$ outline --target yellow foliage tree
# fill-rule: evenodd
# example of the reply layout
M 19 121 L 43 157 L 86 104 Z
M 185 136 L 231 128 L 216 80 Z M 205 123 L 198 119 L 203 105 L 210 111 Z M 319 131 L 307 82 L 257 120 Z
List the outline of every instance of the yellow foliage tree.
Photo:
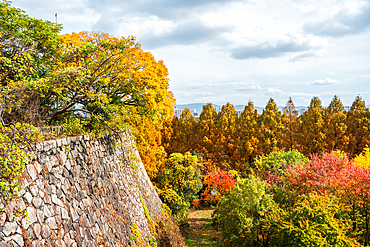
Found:
M 282 147 L 284 127 L 283 122 L 282 115 L 277 106 L 274 100 L 271 97 L 262 113 L 259 117 L 260 128 L 259 137 L 259 143 L 262 154 L 267 154 L 271 152 L 275 149 L 279 149 Z
M 240 138 L 237 129 L 238 115 L 233 104 L 228 103 L 222 106 L 221 110 L 218 114 L 217 119 L 217 141 L 213 144 L 217 147 L 217 152 L 215 153 L 219 168 L 226 169 L 235 168 L 236 163 L 240 158 L 239 148 Z
M 349 142 L 347 152 L 350 153 L 350 157 L 354 157 L 355 155 L 360 153 L 366 146 L 370 144 L 370 114 L 369 109 L 365 108 L 365 103 L 360 96 L 357 96 L 350 109 L 347 113 L 347 118 L 346 123 L 347 127 L 347 135 L 349 138 Z
M 257 120 L 258 119 L 258 115 L 257 111 L 254 107 L 253 102 L 249 101 L 247 107 L 246 105 L 244 109 L 239 118 L 238 124 L 238 128 L 240 139 L 240 154 L 242 163 L 249 162 L 247 163 L 252 164 L 253 160 L 259 155 L 260 151 L 258 147 L 259 145 L 258 135 L 259 127 Z
M 325 138 L 325 134 L 324 110 L 321 101 L 318 97 L 314 97 L 311 101 L 307 111 L 301 116 L 302 122 L 302 141 L 301 145 L 304 147 L 302 151 L 303 153 L 308 154 L 314 153 L 321 152 L 325 150 L 324 143 Z
M 292 97 L 290 97 L 285 107 L 284 106 L 283 120 L 284 126 L 283 147 L 287 150 L 291 150 L 295 149 L 297 150 L 301 150 L 301 145 L 300 147 L 299 142 L 301 138 L 301 123 L 298 117 L 298 113 L 295 108 L 294 104 L 291 98 Z
M 198 121 L 197 126 L 196 151 L 199 153 L 204 154 L 204 162 L 206 170 L 213 170 L 217 169 L 216 162 L 215 154 L 216 152 L 216 148 L 215 144 L 217 140 L 217 131 L 216 126 L 217 112 L 211 103 L 207 103 L 209 104 L 204 105 Z
M 328 107 L 325 110 L 325 146 L 326 150 L 347 150 L 349 139 L 346 133 L 347 128 L 346 123 L 346 115 L 343 111 L 344 108 L 342 103 L 339 98 L 335 95 Z
M 355 164 L 365 168 L 370 168 L 370 149 L 369 147 L 365 147 L 363 151 L 363 152 L 356 156 L 353 160 Z

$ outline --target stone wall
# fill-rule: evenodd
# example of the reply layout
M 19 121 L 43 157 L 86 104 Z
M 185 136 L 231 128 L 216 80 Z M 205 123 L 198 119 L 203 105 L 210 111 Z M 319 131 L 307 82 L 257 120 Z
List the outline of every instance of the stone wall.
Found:
M 88 136 L 81 136 L 43 142 L 35 145 L 34 158 L 27 166 L 22 175 L 21 182 L 23 189 L 20 193 L 21 199 L 15 201 L 10 205 L 6 206 L 0 225 L 0 247 L 5 246 L 122 246 L 138 245 L 143 246 L 157 245 L 150 230 L 150 222 L 160 222 L 164 220 L 161 206 L 161 202 L 148 177 L 132 139 L 128 134 L 124 133 L 120 138 L 111 135 L 98 139 L 92 139 Z M 29 218 L 13 218 L 13 211 L 17 204 L 22 209 L 27 208 Z M 171 246 L 183 246 L 182 240 L 172 241 Z M 171 239 L 171 235 L 165 238 Z

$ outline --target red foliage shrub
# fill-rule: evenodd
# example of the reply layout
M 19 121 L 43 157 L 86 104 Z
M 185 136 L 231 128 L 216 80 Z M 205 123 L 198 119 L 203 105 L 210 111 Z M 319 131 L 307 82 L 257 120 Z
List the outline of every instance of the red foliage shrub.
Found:
M 204 192 L 201 195 L 202 198 L 194 200 L 192 204 L 196 207 L 199 207 L 201 202 L 207 205 L 216 205 L 219 201 L 224 193 L 232 188 L 236 182 L 235 173 L 233 175 L 233 171 L 218 170 L 214 171 L 208 173 L 204 178 L 203 184 L 205 188 Z
M 343 179 L 348 171 L 349 167 L 352 167 L 352 161 L 349 161 L 346 155 L 340 156 L 334 153 L 322 153 L 321 155 L 317 154 L 312 154 L 310 160 L 307 164 L 302 164 L 298 163 L 292 166 L 287 169 L 288 171 L 285 178 L 290 184 L 295 192 L 299 194 L 303 194 L 311 192 L 323 192 L 334 188 L 337 189 L 343 186 Z

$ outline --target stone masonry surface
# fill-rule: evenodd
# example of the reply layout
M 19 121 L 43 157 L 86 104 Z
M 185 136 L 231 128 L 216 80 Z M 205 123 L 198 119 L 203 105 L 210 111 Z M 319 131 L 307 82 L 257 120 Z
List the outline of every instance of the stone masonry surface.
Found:
M 161 202 L 146 172 L 131 136 L 123 132 L 120 137 L 111 135 L 98 139 L 93 139 L 89 136 L 80 136 L 48 141 L 36 144 L 33 149 L 34 159 L 26 165 L 22 175 L 21 182 L 23 188 L 20 192 L 21 198 L 6 206 L 0 224 L 0 247 L 11 246 L 25 246 L 28 242 L 32 246 L 60 246 L 64 247 L 91 246 L 130 246 L 130 241 L 136 241 L 131 227 L 136 226 L 139 230 L 147 246 L 153 237 L 150 232 L 141 197 L 152 219 L 158 221 L 162 220 Z M 25 218 L 21 219 L 13 217 L 13 211 L 16 205 L 21 209 L 27 209 L 29 219 Z

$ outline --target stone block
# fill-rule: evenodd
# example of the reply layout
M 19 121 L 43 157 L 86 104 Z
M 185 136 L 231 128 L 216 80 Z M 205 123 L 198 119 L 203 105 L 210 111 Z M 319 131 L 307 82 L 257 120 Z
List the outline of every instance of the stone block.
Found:
M 70 238 L 69 235 L 70 234 L 65 234 L 64 239 L 63 239 L 67 247 L 71 247 L 74 242 L 75 244 L 75 241 Z
M 36 169 L 38 174 L 40 174 L 42 170 L 42 166 L 37 160 L 36 162 L 35 160 L 34 165 Z
M 3 227 L 2 231 L 6 237 L 7 236 L 8 236 L 15 233 L 18 226 L 16 222 L 14 221 L 12 222 L 6 222 Z
M 38 187 L 35 185 L 30 185 L 29 188 L 32 195 L 33 196 L 35 197 L 38 196 L 39 192 L 38 194 L 39 190 Z
M 76 212 L 73 208 L 70 208 L 70 211 L 72 219 L 73 222 L 77 222 L 79 218 L 78 214 Z
M 35 197 L 32 199 L 32 203 L 36 209 L 40 208 L 42 206 L 43 202 L 43 200 L 39 197 Z
M 1 241 L 0 239 L 0 247 L 11 247 L 10 244 L 9 244 L 4 241 Z
M 45 215 L 43 210 L 39 209 L 37 210 L 36 211 L 36 215 L 39 223 L 44 223 Z
M 43 226 L 42 224 L 42 229 L 44 234 L 43 238 L 48 239 L 50 238 L 51 229 L 50 228 L 48 225 L 44 224 Z
M 62 146 L 62 142 L 61 139 L 57 139 L 56 141 L 57 145 L 57 147 L 61 147 Z
M 55 194 L 53 194 L 52 197 L 52 202 L 57 205 L 61 207 L 64 207 L 64 204 L 62 200 L 58 199 L 57 195 Z
M 46 217 L 53 217 L 55 214 L 53 207 L 50 205 L 45 205 L 44 208 L 44 213 Z
M 28 174 L 32 180 L 33 181 L 37 179 L 38 178 L 37 174 L 38 176 L 38 173 L 36 169 L 33 164 L 30 164 L 26 166 L 28 173 Z
M 41 239 L 41 225 L 39 224 L 35 224 L 34 223 L 33 228 L 35 234 L 35 238 L 40 239 Z
M 24 243 L 22 235 L 18 234 L 14 235 L 8 237 L 5 237 L 4 240 L 7 241 L 11 242 L 13 245 L 14 246 L 18 246 L 23 247 L 24 245 Z
M 37 222 L 36 209 L 35 211 L 34 207 L 30 206 L 26 208 L 28 209 L 27 210 L 30 220 L 30 224 L 32 224 L 36 222 Z
M 62 219 L 69 219 L 68 211 L 64 208 L 61 208 L 61 213 Z
M 51 217 L 47 219 L 46 220 L 45 222 L 48 227 L 49 225 L 49 228 L 53 230 L 57 230 L 58 228 L 58 226 L 56 222 L 55 217 Z

